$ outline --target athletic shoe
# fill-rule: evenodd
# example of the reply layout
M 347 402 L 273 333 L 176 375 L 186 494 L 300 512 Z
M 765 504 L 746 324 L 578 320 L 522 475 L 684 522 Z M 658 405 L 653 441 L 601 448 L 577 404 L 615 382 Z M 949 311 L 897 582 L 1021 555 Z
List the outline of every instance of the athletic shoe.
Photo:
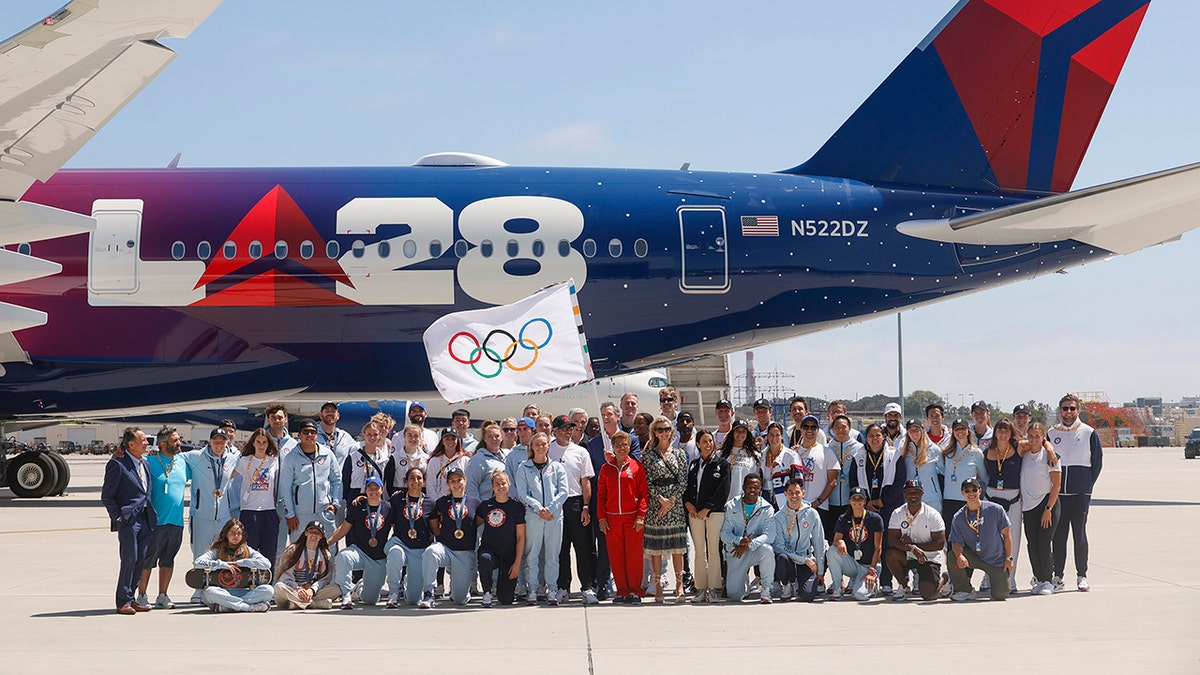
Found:
M 148 597 L 146 593 L 138 594 L 134 604 L 143 605 L 149 605 Z
M 751 594 L 759 591 L 762 587 L 762 581 L 760 577 L 756 576 L 751 581 L 747 589 L 747 594 Z
M 898 587 L 892 594 L 892 600 L 897 601 L 903 601 L 907 600 L 907 591 L 902 587 Z
M 389 594 L 386 606 L 384 607 L 387 609 L 397 609 L 399 606 L 399 596 L 397 592 L 393 594 Z
M 791 599 L 793 595 L 793 588 L 791 582 L 782 584 L 782 587 L 780 591 L 780 599 L 786 601 Z
M 1065 584 L 1061 576 L 1055 574 L 1052 579 L 1053 589 L 1056 592 L 1065 590 Z
M 955 592 L 950 596 L 952 601 L 957 602 L 963 602 L 967 601 L 971 599 L 971 594 L 964 592 L 958 591 L 960 592 Z
M 155 605 L 160 609 L 175 609 L 175 604 L 171 600 L 166 593 L 160 593 L 156 599 Z
M 418 608 L 427 609 L 434 607 L 435 601 L 432 593 L 428 591 L 424 591 L 422 597 L 418 604 Z
M 444 598 L 444 587 L 441 585 L 436 585 L 433 596 L 435 600 L 439 600 Z
M 538 602 L 538 598 L 535 590 L 534 592 L 529 592 L 527 599 L 527 605 L 531 606 L 535 606 Z
M 341 605 L 341 610 L 354 610 L 354 604 L 352 600 L 345 600 Z
M 1090 585 L 1088 581 L 1086 576 L 1077 576 L 1077 589 L 1081 592 L 1086 592 L 1090 591 Z
M 772 604 L 773 602 L 770 592 L 765 589 L 760 595 L 760 604 Z
M 361 581 L 356 582 L 352 589 L 351 596 L 352 600 L 357 602 L 361 602 L 361 594 L 363 586 L 363 582 Z
M 202 604 L 202 592 L 200 589 L 196 589 L 189 601 L 194 604 Z
M 550 590 L 547 594 L 547 601 L 549 606 L 557 606 L 560 604 L 560 600 L 563 594 L 563 592 L 556 590 Z
M 693 596 L 692 601 L 693 604 L 701 604 L 709 602 L 709 591 L 705 589 L 696 591 L 698 592 Z
M 950 582 L 947 574 L 943 573 L 940 582 L 938 590 L 938 596 L 943 598 L 948 597 L 953 593 L 953 586 Z
M 485 608 L 489 608 L 493 605 L 493 600 L 492 593 L 489 591 L 483 593 L 481 603 L 481 607 Z
M 829 596 L 828 600 L 835 602 L 842 600 L 842 592 L 835 589 L 833 593 Z
M 214 603 L 210 608 L 213 613 L 227 613 L 235 611 L 221 606 L 220 604 Z
M 695 593 L 696 591 L 693 574 L 689 572 L 685 572 L 683 575 L 683 583 L 685 592 L 691 593 Z
M 636 605 L 642 603 L 642 597 L 636 594 L 630 594 L 627 599 L 627 603 Z
M 890 585 L 885 585 L 880 588 L 881 592 L 886 595 L 890 595 L 893 591 L 893 587 L 889 584 Z
M 542 600 L 546 599 L 548 591 L 546 585 L 539 585 L 536 590 L 537 599 Z
M 249 611 L 255 613 L 264 613 L 269 611 L 270 607 L 268 603 L 264 602 L 249 605 Z
M 1040 582 L 1031 590 L 1031 594 L 1040 595 L 1054 595 L 1054 587 L 1052 582 Z
M 599 590 L 595 592 L 595 596 L 598 601 L 603 601 L 608 599 L 609 595 L 608 590 L 602 585 Z
M 1030 581 L 1030 587 L 1033 588 L 1039 585 L 1040 583 L 1036 577 L 1032 577 Z
M 818 582 L 817 587 L 817 595 L 823 595 L 827 594 L 827 590 L 826 585 L 823 579 Z
M 708 602 L 712 604 L 719 604 L 723 602 L 724 594 L 724 589 L 714 589 L 708 590 Z
M 583 590 L 582 598 L 583 604 L 588 605 L 593 605 L 599 603 L 599 599 L 597 596 L 597 594 L 590 589 Z
M 333 600 L 326 598 L 327 599 L 316 600 L 311 603 L 310 607 L 314 609 L 323 610 L 331 610 L 333 606 Z

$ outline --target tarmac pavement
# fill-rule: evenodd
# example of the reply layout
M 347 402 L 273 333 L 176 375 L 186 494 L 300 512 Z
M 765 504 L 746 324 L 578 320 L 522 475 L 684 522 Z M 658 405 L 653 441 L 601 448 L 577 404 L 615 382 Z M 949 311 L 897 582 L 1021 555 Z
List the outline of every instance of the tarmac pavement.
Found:
M 16 499 L 0 488 L 0 567 L 8 572 L 0 613 L 6 651 L 0 672 L 108 672 L 150 669 L 184 673 L 220 670 L 275 672 L 365 666 L 364 658 L 380 665 L 569 673 L 595 672 L 736 673 L 765 668 L 873 670 L 867 655 L 905 670 L 1037 672 L 1200 673 L 1200 580 L 1194 575 L 1200 555 L 1200 461 L 1183 459 L 1181 448 L 1106 449 L 1104 470 L 1093 498 L 1089 524 L 1091 593 L 1075 591 L 1072 557 L 1068 557 L 1067 591 L 1050 597 L 1028 595 L 1030 572 L 1023 541 L 1017 577 L 1021 592 L 1004 602 L 894 602 L 880 597 L 868 602 L 693 605 L 601 605 L 584 608 L 576 597 L 563 607 L 455 607 L 448 602 L 431 610 L 363 608 L 347 611 L 271 611 L 267 614 L 219 615 L 185 601 L 192 595 L 181 579 L 191 560 L 187 544 L 178 556 L 170 595 L 181 607 L 125 617 L 114 613 L 113 596 L 118 565 L 117 542 L 99 498 L 105 457 L 68 456 L 73 474 L 68 496 L 35 500 Z M 153 601 L 157 572 L 150 581 Z

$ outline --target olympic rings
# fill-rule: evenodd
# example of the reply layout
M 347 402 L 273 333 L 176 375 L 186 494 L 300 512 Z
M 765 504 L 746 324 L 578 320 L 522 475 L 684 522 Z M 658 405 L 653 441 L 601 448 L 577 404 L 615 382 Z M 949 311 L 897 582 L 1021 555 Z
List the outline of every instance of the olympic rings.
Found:
M 500 375 L 506 365 L 512 370 L 518 372 L 529 370 L 538 360 L 542 348 L 547 346 L 553 336 L 553 327 L 547 319 L 539 317 L 528 320 L 518 332 L 516 336 L 504 329 L 492 329 L 482 341 L 470 331 L 460 331 L 452 336 L 447 344 L 448 353 L 453 360 L 464 365 L 468 365 L 478 375 L 486 379 L 491 379 Z M 544 324 L 546 336 L 540 343 L 525 336 L 528 329 L 535 324 Z M 461 338 L 468 340 L 471 347 L 465 359 L 455 351 L 455 345 Z M 532 351 L 532 355 L 526 365 L 514 365 L 513 360 L 517 351 Z M 496 337 L 507 338 L 508 342 L 507 346 L 498 351 L 490 346 L 490 341 Z M 479 368 L 481 360 L 486 359 L 496 364 L 496 372 L 485 372 Z

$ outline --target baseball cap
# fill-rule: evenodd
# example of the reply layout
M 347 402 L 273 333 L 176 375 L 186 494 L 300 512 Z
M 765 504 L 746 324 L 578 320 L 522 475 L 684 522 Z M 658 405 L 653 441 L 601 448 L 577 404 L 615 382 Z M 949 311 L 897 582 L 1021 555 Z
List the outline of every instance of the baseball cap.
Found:
M 902 491 L 917 490 L 923 492 L 923 487 L 921 481 L 913 479 L 905 481 Z
M 748 429 L 748 423 L 743 419 L 739 418 L 735 418 L 731 423 L 731 433 L 733 429 L 740 427 Z
M 892 402 L 886 405 L 884 409 L 884 414 L 893 413 L 898 413 L 902 415 L 903 411 L 901 407 L 898 403 Z
M 461 476 L 465 478 L 465 473 L 459 466 L 453 466 L 448 469 L 446 473 L 447 479 L 452 476 Z
M 209 438 L 210 440 L 218 436 L 228 439 L 227 431 L 219 427 L 214 429 L 210 433 Z
M 694 421 L 694 417 L 693 414 L 687 411 L 681 411 L 677 416 L 677 420 L 684 418 Z
M 951 428 L 964 427 L 970 427 L 969 423 L 963 419 L 959 418 L 960 419 L 955 419 L 951 425 Z
M 974 487 L 977 489 L 981 489 L 981 482 L 979 478 L 975 476 L 971 476 L 963 481 L 960 489 L 968 487 Z
M 410 412 L 412 408 L 417 407 L 421 408 L 423 410 L 427 410 L 423 403 L 419 401 L 412 401 L 409 406 Z
M 366 481 L 364 485 L 364 490 L 368 486 L 373 484 L 379 486 L 377 487 L 383 488 L 383 481 L 377 476 L 370 476 Z
M 555 430 L 571 428 L 575 426 L 574 422 L 566 415 L 560 415 L 555 417 L 552 424 L 552 428 Z
M 236 430 L 237 426 L 233 420 L 229 419 L 224 419 L 219 422 L 218 427 L 227 427 Z
M 1031 412 L 1029 408 L 1026 404 L 1019 404 L 1014 407 L 1012 412 L 1013 416 L 1015 416 L 1022 413 L 1031 415 Z
M 299 427 L 299 431 L 303 431 L 307 430 L 318 431 L 318 426 L 314 420 L 310 419 L 306 419 L 301 422 Z
M 980 400 L 973 403 L 972 402 L 971 409 L 972 412 L 977 409 L 989 410 L 988 406 L 985 401 Z
M 909 418 L 905 425 L 906 429 L 910 427 L 916 426 L 920 427 L 924 425 L 922 422 L 914 418 Z
M 457 431 L 451 427 L 446 427 L 448 428 L 443 429 L 440 435 L 441 437 L 452 436 L 457 436 Z
M 316 529 L 321 530 L 322 534 L 324 534 L 324 524 L 317 520 L 313 520 L 308 522 L 305 526 L 303 532 L 312 529 Z
M 800 424 L 802 425 L 806 422 L 811 420 L 814 424 L 815 423 L 819 425 L 819 418 L 815 415 L 811 414 L 807 414 L 801 419 Z
M 849 494 L 849 498 L 853 499 L 855 497 L 861 497 L 865 499 L 869 499 L 869 493 L 867 489 L 860 486 L 856 486 L 850 490 Z
M 760 398 L 755 401 L 753 407 L 756 409 L 765 407 L 766 408 L 772 408 L 772 404 L 768 399 L 764 398 Z
M 530 428 L 535 428 L 536 424 L 535 419 L 528 417 L 521 417 L 517 423 L 518 427 L 523 426 Z
M 722 398 L 716 403 L 715 408 L 716 409 L 726 408 L 731 409 L 733 408 L 732 403 L 727 399 Z
M 323 403 L 319 410 L 323 410 L 331 406 L 336 412 L 338 409 L 338 404 L 333 401 L 328 401 Z

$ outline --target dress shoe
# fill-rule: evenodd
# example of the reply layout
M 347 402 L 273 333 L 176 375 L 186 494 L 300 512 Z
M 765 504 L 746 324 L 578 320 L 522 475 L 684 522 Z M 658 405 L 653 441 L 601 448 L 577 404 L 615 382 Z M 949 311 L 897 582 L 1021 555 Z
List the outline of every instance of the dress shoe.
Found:
M 134 608 L 130 603 L 126 603 L 116 610 L 118 614 L 127 615 L 132 615 L 136 614 L 136 610 Z
M 137 612 L 148 612 L 153 608 L 149 605 L 135 603 L 131 603 L 130 606 Z

